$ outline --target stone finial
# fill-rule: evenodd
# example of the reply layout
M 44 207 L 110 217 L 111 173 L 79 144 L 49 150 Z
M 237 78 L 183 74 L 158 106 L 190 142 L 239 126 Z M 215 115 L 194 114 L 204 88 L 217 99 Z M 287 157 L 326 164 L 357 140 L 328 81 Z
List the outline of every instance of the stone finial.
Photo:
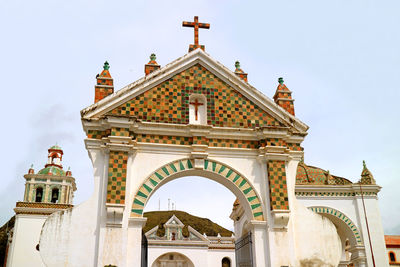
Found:
M 145 66 L 145 75 L 147 75 L 159 69 L 160 69 L 160 65 L 156 62 L 156 54 L 154 53 L 153 52 L 150 56 L 150 60 Z
M 109 61 L 105 61 L 104 65 L 103 66 L 104 71 L 105 70 L 109 70 L 110 66 L 108 62 Z
M 238 61 L 236 61 L 235 64 L 235 72 L 236 76 L 237 76 L 246 82 L 248 81 L 247 79 L 247 75 L 249 75 L 243 71 L 240 66 L 240 62 Z
M 68 169 L 66 172 L 66 176 L 72 176 L 72 173 L 69 166 Z
M 359 183 L 364 184 L 372 184 L 372 185 L 376 184 L 376 182 L 372 174 L 368 169 L 364 160 L 363 161 L 363 169 L 361 174 L 361 178 L 359 182 Z
M 33 166 L 34 166 L 32 163 L 28 171 L 28 174 L 34 174 L 34 171 Z
M 284 109 L 288 112 L 293 115 L 295 115 L 293 100 L 291 96 L 291 92 L 286 86 L 282 77 L 281 76 L 278 80 L 279 85 L 278 85 L 277 89 L 273 98 L 274 98 L 275 103 L 282 107 Z
M 113 80 L 111 76 L 109 71 L 110 65 L 107 60 L 106 62 L 105 60 L 103 67 L 103 71 L 99 74 L 96 75 L 95 97 L 95 103 L 106 97 L 114 92 Z
M 240 63 L 241 62 L 237 61 L 236 60 L 235 65 L 236 70 L 240 70 Z

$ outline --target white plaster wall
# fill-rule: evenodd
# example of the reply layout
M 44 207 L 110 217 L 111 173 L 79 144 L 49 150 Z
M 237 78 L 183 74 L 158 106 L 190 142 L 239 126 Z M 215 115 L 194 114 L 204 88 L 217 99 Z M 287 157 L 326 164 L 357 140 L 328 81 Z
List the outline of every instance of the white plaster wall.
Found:
M 356 197 L 338 198 L 334 197 L 324 198 L 320 197 L 316 198 L 299 198 L 299 201 L 308 207 L 315 206 L 329 207 L 340 211 L 352 220 L 359 230 L 365 247 L 365 254 L 366 252 L 368 266 L 373 266 L 371 250 L 370 248 L 367 229 L 361 197 Z M 369 228 L 375 261 L 376 266 L 389 266 L 385 243 L 384 239 L 384 235 L 378 201 L 376 197 L 366 196 L 365 195 L 364 200 Z
M 155 260 L 159 257 L 167 253 L 179 253 L 184 255 L 191 260 L 195 267 L 222 267 L 222 259 L 227 256 L 231 261 L 231 267 L 237 266 L 235 264 L 235 254 L 234 250 L 222 249 L 214 249 L 210 250 L 206 247 L 149 247 L 148 254 L 148 266 L 151 267 Z
M 39 244 L 40 233 L 47 216 L 43 215 L 30 215 L 18 214 L 16 216 L 14 232 L 11 249 L 9 252 L 9 256 L 8 260 L 7 267 L 20 267 L 33 266 L 38 267 L 45 266 L 41 259 L 40 254 L 36 249 L 37 244 Z
M 208 262 L 208 267 L 221 267 L 222 265 L 222 259 L 226 257 L 230 259 L 231 263 L 231 267 L 235 267 L 236 265 L 235 258 L 235 254 L 234 249 L 230 250 L 226 249 L 211 249 L 213 250 L 209 250 L 207 254 Z
M 107 167 L 107 155 L 98 150 L 92 150 L 90 154 L 94 167 L 94 192 L 90 199 L 83 203 L 71 209 L 54 213 L 47 219 L 43 227 L 40 239 L 40 253 L 45 264 L 50 267 L 55 266 L 97 266 L 98 249 L 99 239 L 99 231 L 101 220 L 105 221 L 104 216 L 104 192 L 106 184 L 104 180 Z
M 283 232 L 277 231 L 276 236 L 273 240 L 278 249 L 283 247 L 291 260 L 287 261 L 281 251 L 276 251 L 280 257 L 275 257 L 272 266 L 313 266 L 336 267 L 339 263 L 342 253 L 341 241 L 333 223 L 327 219 L 309 210 L 301 203 L 297 200 L 294 193 L 295 187 L 295 180 L 297 169 L 298 160 L 290 160 L 286 165 L 287 182 L 290 210 L 290 217 L 288 227 L 288 232 L 286 236 L 282 236 Z M 274 255 L 273 251 L 270 255 Z M 277 243 L 282 241 L 282 244 Z

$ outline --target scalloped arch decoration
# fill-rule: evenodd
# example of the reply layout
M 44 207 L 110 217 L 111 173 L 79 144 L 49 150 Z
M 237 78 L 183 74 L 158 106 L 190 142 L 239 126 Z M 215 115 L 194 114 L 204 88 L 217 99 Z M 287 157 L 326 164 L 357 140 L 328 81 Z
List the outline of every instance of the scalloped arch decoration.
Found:
M 309 209 L 317 213 L 322 214 L 329 214 L 336 217 L 344 222 L 351 230 L 354 235 L 355 238 L 358 245 L 362 245 L 363 244 L 360 233 L 353 221 L 341 212 L 335 209 L 326 207 L 309 207 Z
M 139 188 L 134 197 L 131 210 L 131 217 L 142 217 L 144 208 L 152 192 L 158 188 L 161 181 L 172 175 L 189 170 L 194 170 L 194 161 L 186 158 L 171 162 L 161 167 L 151 174 Z M 216 174 L 228 180 L 232 183 L 242 192 L 251 208 L 253 219 L 256 220 L 263 221 L 264 219 L 261 202 L 254 189 L 248 181 L 240 174 L 228 166 L 216 161 L 208 160 L 204 160 L 203 170 L 209 172 Z

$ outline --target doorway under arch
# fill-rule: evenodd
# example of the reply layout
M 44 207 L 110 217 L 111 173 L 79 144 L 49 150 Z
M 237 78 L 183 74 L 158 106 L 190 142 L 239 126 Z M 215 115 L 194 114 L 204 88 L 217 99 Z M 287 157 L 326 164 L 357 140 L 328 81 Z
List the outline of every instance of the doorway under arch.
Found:
M 162 267 L 166 266 L 171 267 L 194 267 L 194 265 L 192 261 L 186 256 L 180 253 L 174 252 L 169 252 L 160 256 L 152 263 L 151 267 Z

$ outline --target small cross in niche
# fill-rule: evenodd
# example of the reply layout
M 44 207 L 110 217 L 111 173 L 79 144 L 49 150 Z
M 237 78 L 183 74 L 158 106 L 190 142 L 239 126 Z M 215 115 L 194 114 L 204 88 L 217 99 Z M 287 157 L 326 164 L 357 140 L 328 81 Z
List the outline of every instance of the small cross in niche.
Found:
M 198 118 L 198 110 L 199 106 L 204 105 L 204 104 L 199 102 L 198 99 L 194 99 L 196 100 L 194 102 L 190 102 L 191 105 L 194 105 L 195 109 L 195 119 L 197 122 Z

